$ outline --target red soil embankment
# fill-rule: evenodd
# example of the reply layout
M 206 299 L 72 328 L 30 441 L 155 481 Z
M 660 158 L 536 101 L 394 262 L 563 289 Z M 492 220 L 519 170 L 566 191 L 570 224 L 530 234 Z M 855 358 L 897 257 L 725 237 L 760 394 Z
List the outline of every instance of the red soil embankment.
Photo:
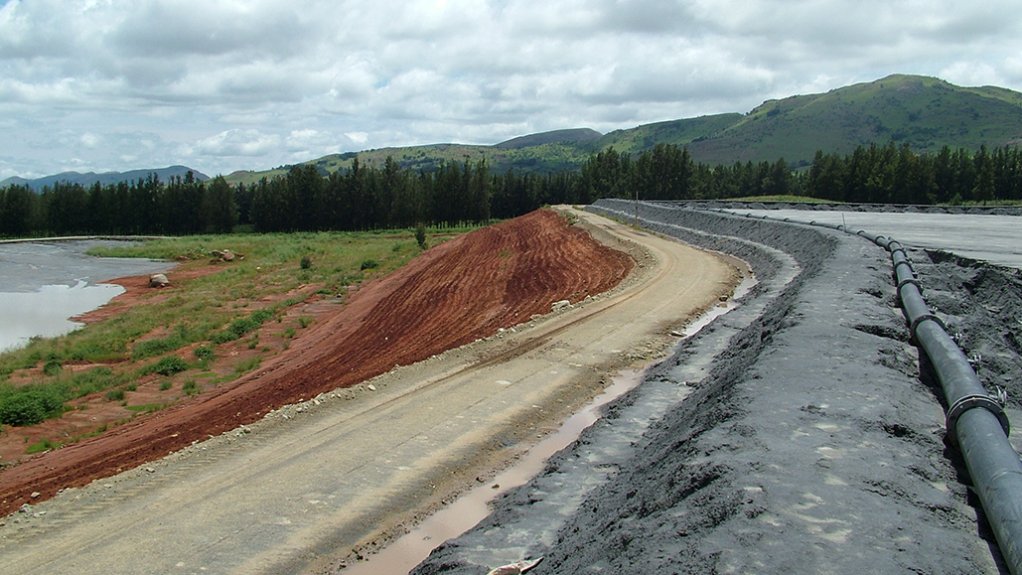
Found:
M 550 312 L 550 302 L 566 299 L 574 302 L 616 286 L 630 271 L 634 262 L 626 255 L 604 246 L 548 209 L 476 231 L 426 251 L 402 269 L 364 286 L 336 313 L 319 321 L 286 351 L 252 373 L 213 392 L 117 427 L 103 435 L 44 454 L 0 473 L 0 515 L 8 514 L 27 502 L 49 498 L 61 489 L 82 485 L 159 458 L 193 443 L 260 419 L 269 411 L 340 387 L 351 386 L 401 365 L 410 364 L 528 320 L 532 315 Z

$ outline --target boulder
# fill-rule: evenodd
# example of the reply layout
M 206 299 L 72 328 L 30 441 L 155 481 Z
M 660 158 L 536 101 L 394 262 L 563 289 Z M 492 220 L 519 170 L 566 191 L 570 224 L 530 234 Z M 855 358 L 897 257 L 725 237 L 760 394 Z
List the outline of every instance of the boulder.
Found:
M 233 262 L 236 258 L 238 256 L 229 249 L 222 250 L 214 250 L 211 255 L 217 258 L 221 261 L 226 262 Z
M 161 288 L 169 286 L 170 282 L 168 278 L 165 274 L 159 273 L 150 276 L 149 281 L 149 287 L 154 288 Z

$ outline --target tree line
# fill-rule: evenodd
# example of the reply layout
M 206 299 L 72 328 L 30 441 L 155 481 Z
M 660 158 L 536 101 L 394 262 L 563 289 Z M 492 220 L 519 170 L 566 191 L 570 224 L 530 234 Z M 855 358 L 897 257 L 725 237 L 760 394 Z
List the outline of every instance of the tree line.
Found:
M 609 149 L 593 154 L 578 169 L 543 175 L 513 170 L 493 174 L 485 160 L 443 163 L 429 172 L 403 168 L 389 157 L 381 168 L 367 167 L 355 160 L 350 168 L 325 175 L 312 165 L 292 166 L 286 174 L 232 187 L 220 176 L 204 183 L 189 174 L 162 182 L 154 175 L 138 181 L 88 187 L 61 182 L 36 193 L 26 186 L 14 185 L 0 190 L 0 237 L 83 234 L 174 235 L 229 232 L 239 226 L 258 232 L 407 228 L 419 225 L 448 226 L 510 218 L 548 204 L 588 204 L 605 197 L 651 200 L 721 199 L 749 196 L 794 195 L 849 202 L 920 204 L 1022 200 L 1022 152 L 1013 147 L 972 150 L 943 148 L 937 154 L 920 154 L 893 144 L 862 146 L 847 155 L 819 152 L 807 169 L 795 171 L 783 160 L 713 165 L 694 162 L 686 148 L 663 143 L 636 155 Z
M 58 182 L 37 193 L 25 185 L 12 185 L 0 191 L 0 236 L 17 237 L 55 235 L 182 235 L 211 232 L 220 233 L 231 232 L 238 220 L 235 190 L 221 176 L 206 182 L 197 181 L 189 171 L 184 177 L 174 177 L 165 183 L 152 174 L 144 179 L 105 185 L 97 183 L 87 187 L 77 183 Z

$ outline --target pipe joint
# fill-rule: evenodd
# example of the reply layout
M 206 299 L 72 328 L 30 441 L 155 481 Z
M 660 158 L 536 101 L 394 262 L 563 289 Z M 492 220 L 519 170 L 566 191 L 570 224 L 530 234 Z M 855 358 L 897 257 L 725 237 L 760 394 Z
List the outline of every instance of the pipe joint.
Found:
M 946 430 L 953 444 L 957 444 L 957 423 L 962 414 L 969 410 L 977 407 L 986 409 L 996 416 L 1007 438 L 1010 433 L 1010 423 L 999 400 L 989 395 L 977 394 L 970 394 L 961 397 L 949 407 L 946 417 Z
M 946 332 L 947 331 L 947 327 L 943 321 L 938 317 L 930 313 L 926 313 L 919 316 L 912 320 L 910 327 L 910 335 L 918 342 L 917 331 L 918 327 L 925 321 L 935 321 L 941 329 Z
M 911 284 L 916 286 L 920 293 L 923 291 L 922 286 L 918 279 L 914 277 L 909 277 L 898 282 L 896 289 L 900 292 L 901 288 L 907 285 Z

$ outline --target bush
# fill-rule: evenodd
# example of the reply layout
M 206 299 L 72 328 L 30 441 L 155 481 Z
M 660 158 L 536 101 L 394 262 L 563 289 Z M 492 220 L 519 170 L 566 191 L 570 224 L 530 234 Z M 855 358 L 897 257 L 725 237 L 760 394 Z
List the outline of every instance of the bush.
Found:
M 312 267 L 312 263 L 311 259 L 307 256 L 303 256 L 300 261 L 300 268 L 303 270 L 307 270 Z
M 423 250 L 427 249 L 428 245 L 426 239 L 426 230 L 424 225 L 420 223 L 416 226 L 415 235 L 416 240 L 419 248 Z
M 370 270 L 379 267 L 379 263 L 373 259 L 365 259 L 361 264 L 360 269 L 364 271 L 365 270 Z
M 196 348 L 193 352 L 196 358 L 202 361 L 207 361 L 211 360 L 215 357 L 215 353 L 213 347 L 204 345 Z
M 39 423 L 48 418 L 56 416 L 63 412 L 63 406 L 64 399 L 58 390 L 53 388 L 35 387 L 27 387 L 12 390 L 0 398 L 0 423 L 15 426 L 25 426 Z
M 162 359 L 156 363 L 147 367 L 143 370 L 143 374 L 157 373 L 166 376 L 170 376 L 188 369 L 188 364 L 181 358 L 177 356 L 169 356 Z

